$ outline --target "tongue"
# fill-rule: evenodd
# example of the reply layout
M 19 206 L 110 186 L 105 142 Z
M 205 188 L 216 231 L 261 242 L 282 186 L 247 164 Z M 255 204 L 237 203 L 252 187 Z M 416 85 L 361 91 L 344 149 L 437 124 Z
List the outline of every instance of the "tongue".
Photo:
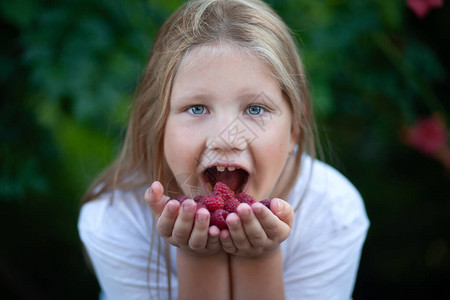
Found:
M 246 173 L 245 171 L 239 169 L 234 171 L 230 171 L 226 170 L 222 172 L 220 172 L 215 169 L 211 169 L 207 171 L 209 176 L 207 176 L 213 186 L 215 185 L 215 183 L 219 181 L 225 184 L 231 189 L 236 192 L 240 192 L 239 189 L 241 189 L 244 182 L 245 181 Z
M 236 191 L 240 186 L 242 182 L 242 178 L 238 174 L 234 174 L 236 171 L 231 172 L 227 171 L 223 171 L 225 172 L 217 172 L 220 174 L 217 174 L 216 178 L 216 182 L 220 181 L 226 184 L 231 190 Z

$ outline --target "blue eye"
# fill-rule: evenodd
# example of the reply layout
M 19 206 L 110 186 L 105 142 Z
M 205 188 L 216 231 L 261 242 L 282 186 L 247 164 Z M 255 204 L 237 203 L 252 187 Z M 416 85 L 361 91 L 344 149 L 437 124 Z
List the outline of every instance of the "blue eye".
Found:
M 191 113 L 197 115 L 203 114 L 205 110 L 205 107 L 201 105 L 196 105 L 191 107 L 187 110 Z
M 247 108 L 248 113 L 251 115 L 258 115 L 264 112 L 264 109 L 262 107 L 254 105 L 255 106 L 251 106 Z

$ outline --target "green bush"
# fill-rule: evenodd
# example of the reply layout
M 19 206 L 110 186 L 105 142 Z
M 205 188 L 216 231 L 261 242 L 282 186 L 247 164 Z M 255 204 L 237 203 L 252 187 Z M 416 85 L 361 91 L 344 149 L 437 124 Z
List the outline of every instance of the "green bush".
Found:
M 98 290 L 95 278 L 84 263 L 76 226 L 80 197 L 95 175 L 111 161 L 119 150 L 134 90 L 143 69 L 156 32 L 165 20 L 183 1 L 68 0 L 52 1 L 0 1 L 0 91 L 1 95 L 0 126 L 1 145 L 0 208 L 5 215 L 0 224 L 4 238 L 0 251 L 0 275 L 5 283 L 0 290 L 6 298 L 25 299 L 96 299 Z M 343 172 L 362 192 L 372 224 L 364 251 L 354 299 L 415 298 L 450 295 L 447 285 L 450 273 L 448 212 L 449 206 L 448 174 L 442 156 L 422 154 L 408 143 L 409 132 L 419 119 L 433 115 L 448 123 L 450 46 L 449 4 L 431 11 L 421 19 L 406 6 L 406 1 L 356 0 L 276 1 L 267 1 L 284 18 L 296 37 L 307 71 L 327 161 Z

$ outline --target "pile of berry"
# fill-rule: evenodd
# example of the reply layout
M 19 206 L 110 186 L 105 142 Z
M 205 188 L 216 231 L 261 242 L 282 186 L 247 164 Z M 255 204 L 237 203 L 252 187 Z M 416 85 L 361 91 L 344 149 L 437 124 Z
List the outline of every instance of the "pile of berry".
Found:
M 240 203 L 246 203 L 251 205 L 257 201 L 251 196 L 243 192 L 236 195 L 234 193 L 227 185 L 221 182 L 217 182 L 214 187 L 212 194 L 208 196 L 197 195 L 193 200 L 197 203 L 197 209 L 204 207 L 210 212 L 210 225 L 214 225 L 221 229 L 227 228 L 227 225 L 225 221 L 228 214 L 236 212 L 237 208 Z M 177 196 L 172 199 L 178 200 L 181 203 L 190 197 L 185 196 Z M 271 200 L 266 199 L 259 202 L 261 203 L 270 209 Z

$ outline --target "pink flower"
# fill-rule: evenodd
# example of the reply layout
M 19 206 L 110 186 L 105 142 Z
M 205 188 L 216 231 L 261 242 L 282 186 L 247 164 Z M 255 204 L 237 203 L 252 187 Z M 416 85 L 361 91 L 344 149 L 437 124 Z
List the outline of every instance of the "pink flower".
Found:
M 442 119 L 438 116 L 434 116 L 419 120 L 413 127 L 407 130 L 407 140 L 410 145 L 427 155 L 437 155 L 439 151 L 446 147 L 448 135 L 445 125 Z
M 424 18 L 428 13 L 430 9 L 441 7 L 443 4 L 443 0 L 406 0 L 408 7 L 415 13 L 417 17 L 422 18 Z

